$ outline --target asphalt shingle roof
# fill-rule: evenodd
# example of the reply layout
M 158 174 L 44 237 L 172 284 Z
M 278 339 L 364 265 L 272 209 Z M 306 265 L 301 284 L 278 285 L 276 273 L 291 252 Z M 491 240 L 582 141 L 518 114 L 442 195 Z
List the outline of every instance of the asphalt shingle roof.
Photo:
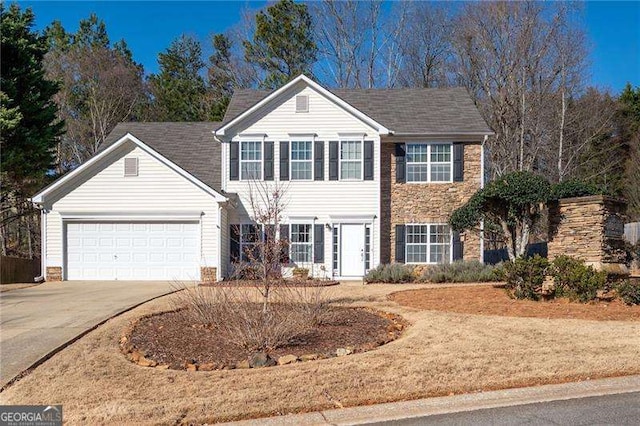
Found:
M 485 134 L 492 132 L 482 117 L 466 90 L 460 86 L 451 88 L 412 88 L 390 89 L 332 89 L 332 93 L 384 126 L 398 134 L 474 133 Z M 251 107 L 267 96 L 271 92 L 247 89 L 239 89 L 234 93 L 222 123 L 228 123 L 247 109 Z
M 219 191 L 221 186 L 221 148 L 219 143 L 215 141 L 212 132 L 220 126 L 220 122 L 126 122 L 117 124 L 106 139 L 102 149 L 106 148 L 128 133 L 130 133 L 150 147 L 210 187 Z

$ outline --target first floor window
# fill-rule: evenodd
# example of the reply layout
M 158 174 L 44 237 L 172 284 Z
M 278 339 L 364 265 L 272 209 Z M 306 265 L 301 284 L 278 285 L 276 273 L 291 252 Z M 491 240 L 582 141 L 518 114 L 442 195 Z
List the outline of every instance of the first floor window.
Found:
M 259 260 L 259 248 L 258 244 L 261 240 L 261 226 L 252 224 L 243 224 L 241 227 L 240 247 L 242 260 L 246 262 Z
M 450 252 L 451 234 L 449 226 L 444 224 L 414 224 L 406 226 L 406 259 L 407 263 L 448 263 L 450 258 Z
M 312 260 L 312 224 L 290 224 L 290 244 L 291 260 L 295 263 L 310 263 Z
M 254 141 L 242 141 L 240 144 L 240 170 L 241 174 L 240 178 L 243 180 L 260 180 L 262 177 L 262 142 Z
M 341 141 L 340 150 L 340 180 L 362 180 L 362 162 L 363 158 L 362 149 L 362 141 Z

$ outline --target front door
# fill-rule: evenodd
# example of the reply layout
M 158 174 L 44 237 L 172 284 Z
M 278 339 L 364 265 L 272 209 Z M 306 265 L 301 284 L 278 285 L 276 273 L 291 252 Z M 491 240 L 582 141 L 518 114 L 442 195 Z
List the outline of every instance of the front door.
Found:
M 365 247 L 365 227 L 361 224 L 343 224 L 341 227 L 341 248 L 340 252 L 341 258 L 341 276 L 348 277 L 362 277 L 364 273 Z

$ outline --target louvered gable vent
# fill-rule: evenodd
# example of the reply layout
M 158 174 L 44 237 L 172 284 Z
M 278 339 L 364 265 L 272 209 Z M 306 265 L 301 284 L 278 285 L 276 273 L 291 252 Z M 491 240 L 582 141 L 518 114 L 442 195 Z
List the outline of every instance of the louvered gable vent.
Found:
M 124 176 L 137 176 L 138 174 L 138 158 L 133 157 L 129 157 L 124 159 Z
M 309 110 L 309 103 L 308 105 L 309 100 L 308 95 L 297 95 L 296 98 L 296 113 L 307 113 Z

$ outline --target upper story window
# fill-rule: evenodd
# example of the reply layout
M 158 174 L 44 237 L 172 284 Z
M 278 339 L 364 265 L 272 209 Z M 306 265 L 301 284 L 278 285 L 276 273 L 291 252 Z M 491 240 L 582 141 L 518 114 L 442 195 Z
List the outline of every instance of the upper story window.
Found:
M 291 141 L 291 180 L 311 180 L 313 172 L 313 145 L 311 141 Z
M 340 141 L 340 180 L 362 180 L 363 164 L 363 158 L 362 141 Z
M 240 144 L 240 178 L 243 180 L 262 180 L 262 142 L 252 141 L 242 141 Z
M 452 182 L 452 144 L 436 144 L 408 143 L 406 149 L 407 173 L 407 182 Z
M 451 232 L 449 226 L 444 224 L 413 224 L 411 225 L 406 225 L 406 259 L 407 263 L 448 263 L 450 259 Z

